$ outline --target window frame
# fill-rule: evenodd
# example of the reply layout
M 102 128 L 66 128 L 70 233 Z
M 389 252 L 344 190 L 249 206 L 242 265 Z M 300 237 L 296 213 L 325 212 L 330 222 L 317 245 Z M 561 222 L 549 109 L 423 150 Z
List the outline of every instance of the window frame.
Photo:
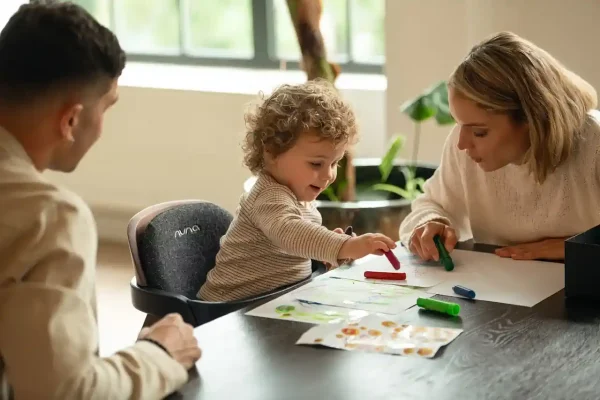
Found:
M 252 6 L 252 16 L 254 57 L 245 59 L 239 58 L 201 56 L 185 54 L 184 34 L 185 24 L 182 24 L 185 0 L 176 0 L 179 12 L 179 55 L 165 55 L 141 53 L 126 51 L 128 61 L 138 62 L 200 66 L 225 67 L 233 67 L 253 69 L 301 70 L 300 62 L 275 58 L 275 24 L 274 6 L 272 0 L 251 0 Z M 338 64 L 343 72 L 371 74 L 383 74 L 384 64 L 372 63 L 358 63 L 351 60 L 342 62 L 329 57 L 329 61 Z M 352 0 L 347 0 L 346 10 L 347 26 L 346 38 L 349 54 L 352 50 L 352 21 L 351 16 Z M 116 33 L 115 0 L 109 0 L 110 29 Z

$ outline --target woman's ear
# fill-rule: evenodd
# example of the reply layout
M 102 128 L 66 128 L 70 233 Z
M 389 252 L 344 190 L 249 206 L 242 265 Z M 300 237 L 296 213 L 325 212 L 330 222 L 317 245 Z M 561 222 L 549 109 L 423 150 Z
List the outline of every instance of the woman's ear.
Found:
M 530 129 L 528 121 L 523 121 L 525 122 L 520 123 L 520 129 L 521 131 L 524 135 L 529 136 L 529 131 Z
M 76 127 L 79 123 L 80 118 L 83 107 L 83 105 L 78 103 L 79 104 L 73 104 L 65 108 L 60 119 L 60 133 L 62 138 L 72 143 L 75 139 L 73 133 Z

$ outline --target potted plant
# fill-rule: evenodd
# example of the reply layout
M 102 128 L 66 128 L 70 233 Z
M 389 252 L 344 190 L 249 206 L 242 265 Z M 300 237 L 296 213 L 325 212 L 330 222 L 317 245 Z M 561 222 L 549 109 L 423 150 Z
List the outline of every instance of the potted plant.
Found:
M 422 191 L 423 183 L 435 173 L 437 165 L 417 162 L 422 122 L 434 118 L 440 126 L 455 123 L 448 108 L 447 82 L 441 81 L 415 98 L 406 102 L 400 107 L 400 111 L 409 117 L 414 123 L 414 142 L 411 160 L 407 162 L 397 157 L 404 144 L 404 136 L 399 135 L 394 138 L 385 155 L 381 158 L 353 158 L 355 185 L 352 201 L 345 201 L 341 195 L 348 187 L 343 174 L 316 199 L 316 204 L 323 218 L 323 225 L 331 229 L 352 225 L 354 230 L 358 234 L 369 232 L 382 232 L 394 240 L 399 240 L 399 225 L 410 211 L 411 203 Z M 251 177 L 245 183 L 245 191 L 249 191 L 257 178 Z

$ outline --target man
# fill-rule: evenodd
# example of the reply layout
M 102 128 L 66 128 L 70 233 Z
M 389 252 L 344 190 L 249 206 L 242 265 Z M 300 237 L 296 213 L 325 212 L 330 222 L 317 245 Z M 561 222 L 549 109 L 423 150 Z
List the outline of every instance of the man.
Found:
M 187 379 L 187 371 L 201 356 L 191 325 L 184 324 L 180 316 L 171 314 L 142 332 L 136 344 L 107 358 L 97 357 L 98 341 L 95 295 L 95 270 L 97 239 L 94 221 L 90 211 L 79 197 L 49 182 L 42 174 L 45 169 L 71 172 L 100 135 L 104 112 L 117 102 L 117 81 L 124 67 L 125 57 L 115 36 L 99 24 L 83 9 L 73 4 L 42 1 L 21 6 L 0 34 L 0 360 L 0 377 L 4 380 L 5 397 L 13 396 L 18 399 L 148 399 L 161 398 L 178 389 Z

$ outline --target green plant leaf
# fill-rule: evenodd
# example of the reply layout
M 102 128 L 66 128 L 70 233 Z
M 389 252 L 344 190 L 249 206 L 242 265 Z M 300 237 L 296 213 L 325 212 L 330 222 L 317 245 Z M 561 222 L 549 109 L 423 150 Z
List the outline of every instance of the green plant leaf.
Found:
M 342 181 L 340 181 L 335 192 L 336 194 L 336 198 L 340 199 L 342 198 L 342 194 L 348 185 L 348 181 L 346 180 Z
M 413 121 L 417 122 L 421 122 L 426 120 L 430 118 L 435 115 L 436 110 L 432 101 L 431 97 L 425 94 L 426 95 L 419 95 L 416 99 L 410 100 L 401 105 L 400 110 L 402 112 L 409 116 Z
M 439 107 L 438 105 L 438 110 L 435 116 L 436 122 L 440 125 L 445 125 L 454 124 L 455 120 L 454 119 L 450 113 L 449 107 L 444 105 L 440 105 Z
M 404 198 L 408 198 L 410 197 L 410 193 L 404 189 L 394 185 L 383 183 L 377 183 L 379 184 L 375 184 L 370 188 L 373 190 L 385 191 L 393 193 L 398 195 Z
M 431 93 L 432 101 L 436 110 L 435 118 L 437 123 L 441 125 L 453 124 L 455 122 L 450 112 L 449 106 L 448 95 L 448 90 L 446 82 L 442 81 L 433 89 Z
M 416 174 L 416 168 L 413 166 L 404 166 L 400 169 L 404 176 L 406 182 L 407 181 L 414 179 L 413 178 Z
M 346 177 L 347 169 L 348 157 L 345 155 L 340 161 L 338 167 L 338 172 L 335 180 L 330 185 L 323 193 L 328 196 L 331 201 L 341 201 L 342 197 L 341 195 L 347 186 L 348 184 L 347 175 Z
M 379 166 L 379 170 L 381 175 L 381 182 L 386 182 L 394 166 L 394 161 L 398 153 L 401 149 L 404 143 L 404 137 L 400 136 L 397 136 L 392 143 L 384 157 L 383 157 Z
M 450 113 L 448 101 L 448 90 L 446 81 L 440 81 L 417 97 L 404 103 L 400 108 L 401 112 L 406 113 L 414 122 L 422 122 L 432 117 L 435 117 L 437 124 L 444 125 L 455 123 Z
M 434 93 L 438 93 L 442 95 L 443 97 L 447 98 L 448 92 L 447 86 L 447 82 L 443 80 L 441 80 L 430 88 L 427 92 L 428 95 L 432 95 Z
M 330 201 L 337 202 L 339 201 L 339 199 L 336 195 L 331 185 L 330 185 L 321 193 L 325 194 L 328 197 Z
M 412 166 L 405 166 L 400 169 L 405 179 L 405 186 L 406 198 L 411 200 L 416 198 L 419 194 L 423 192 L 422 186 L 425 182 L 425 179 L 421 177 L 416 177 L 416 167 Z

